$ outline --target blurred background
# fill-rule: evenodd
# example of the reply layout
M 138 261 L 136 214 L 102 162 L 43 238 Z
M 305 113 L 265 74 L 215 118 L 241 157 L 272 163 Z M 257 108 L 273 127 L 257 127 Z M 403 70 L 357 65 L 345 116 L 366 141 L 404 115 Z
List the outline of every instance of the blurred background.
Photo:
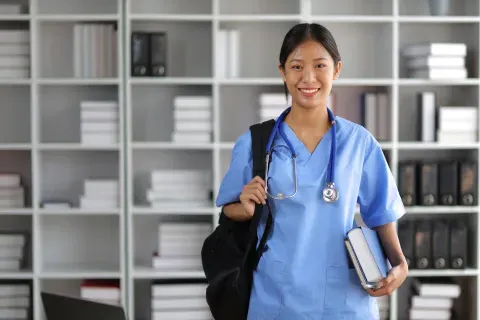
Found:
M 199 254 L 203 239 L 216 227 L 219 211 L 213 201 L 230 162 L 233 143 L 253 123 L 276 117 L 287 104 L 277 66 L 281 43 L 286 32 L 298 22 L 318 22 L 327 27 L 336 39 L 344 66 L 329 99 L 329 107 L 338 115 L 365 126 L 381 144 L 409 213 L 397 224 L 403 249 L 410 263 L 410 274 L 403 286 L 391 296 L 379 300 L 382 319 L 479 319 L 478 159 L 479 49 L 480 0 L 467 0 L 123 0 L 0 0 L 0 318 L 46 320 L 39 294 L 42 290 L 73 295 L 124 306 L 130 319 L 210 319 L 204 296 L 206 284 Z

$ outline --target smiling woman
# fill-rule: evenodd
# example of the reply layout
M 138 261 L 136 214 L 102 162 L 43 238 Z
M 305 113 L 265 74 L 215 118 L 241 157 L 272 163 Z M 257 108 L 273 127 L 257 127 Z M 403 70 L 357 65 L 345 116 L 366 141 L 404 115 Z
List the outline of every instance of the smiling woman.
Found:
M 286 34 L 279 57 L 279 69 L 285 85 L 286 96 L 291 95 L 292 103 L 277 120 L 270 135 L 267 152 L 271 152 L 264 181 L 260 176 L 252 177 L 252 141 L 250 133 L 246 132 L 237 139 L 232 154 L 232 162 L 221 184 L 216 203 L 230 219 L 240 221 L 251 219 L 257 204 L 268 203 L 273 217 L 273 228 L 266 244 L 267 250 L 263 253 L 254 274 L 247 320 L 264 319 L 288 320 L 295 319 L 331 320 L 345 319 L 354 320 L 379 319 L 379 313 L 375 297 L 389 294 L 398 288 L 405 280 L 408 270 L 393 223 L 403 216 L 405 210 L 392 174 L 378 142 L 364 127 L 333 114 L 326 104 L 334 81 L 340 75 L 342 63 L 334 38 L 326 28 L 317 24 L 298 24 Z M 364 290 L 348 257 L 344 243 L 345 234 L 353 227 L 357 202 L 365 225 L 377 231 L 393 268 L 377 290 Z M 259 242 L 265 229 L 268 211 L 266 209 L 257 229 Z

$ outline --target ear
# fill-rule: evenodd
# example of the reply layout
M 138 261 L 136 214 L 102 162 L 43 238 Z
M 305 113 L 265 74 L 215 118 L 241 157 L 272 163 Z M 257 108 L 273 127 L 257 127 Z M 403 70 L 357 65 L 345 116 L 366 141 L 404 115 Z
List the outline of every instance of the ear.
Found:
M 342 61 L 339 61 L 337 64 L 337 65 L 334 72 L 333 79 L 334 80 L 335 80 L 339 77 L 342 67 Z
M 282 77 L 284 83 L 285 81 L 286 83 L 286 77 L 284 68 L 280 65 L 282 64 L 278 64 L 278 68 Z

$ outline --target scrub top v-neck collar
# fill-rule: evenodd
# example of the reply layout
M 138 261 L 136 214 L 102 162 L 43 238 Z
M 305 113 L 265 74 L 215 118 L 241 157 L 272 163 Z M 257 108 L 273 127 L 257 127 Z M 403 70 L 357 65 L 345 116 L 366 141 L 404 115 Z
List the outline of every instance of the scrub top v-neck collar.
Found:
M 310 152 L 303 142 L 299 139 L 291 127 L 283 120 L 281 124 L 282 129 L 287 137 L 291 143 L 297 154 L 298 166 L 306 166 L 312 159 L 316 165 L 326 166 L 331 152 L 330 148 L 332 133 L 334 126 L 330 126 L 330 127 L 326 132 L 313 151 L 314 152 Z M 278 134 L 277 143 L 283 140 Z

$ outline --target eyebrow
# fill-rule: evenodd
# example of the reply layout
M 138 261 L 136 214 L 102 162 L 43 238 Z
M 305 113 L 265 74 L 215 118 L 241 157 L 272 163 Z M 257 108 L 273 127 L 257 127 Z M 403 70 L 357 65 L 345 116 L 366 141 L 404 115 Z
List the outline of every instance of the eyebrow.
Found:
M 314 59 L 314 61 L 321 60 L 327 60 L 327 58 L 325 57 L 322 57 Z M 295 58 L 290 61 L 290 62 L 301 61 L 303 61 L 303 59 L 301 59 Z

